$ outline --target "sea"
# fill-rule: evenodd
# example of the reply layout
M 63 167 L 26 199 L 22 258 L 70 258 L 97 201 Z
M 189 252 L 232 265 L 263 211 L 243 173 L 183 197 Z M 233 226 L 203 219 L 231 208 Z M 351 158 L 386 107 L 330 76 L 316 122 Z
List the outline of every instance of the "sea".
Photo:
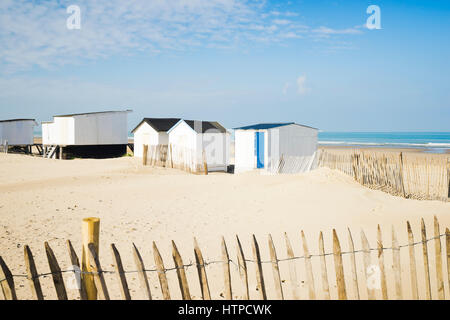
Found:
M 318 137 L 319 145 L 324 146 L 350 146 L 357 147 L 402 148 L 420 149 L 425 152 L 438 153 L 450 153 L 450 132 L 334 132 L 320 131 Z

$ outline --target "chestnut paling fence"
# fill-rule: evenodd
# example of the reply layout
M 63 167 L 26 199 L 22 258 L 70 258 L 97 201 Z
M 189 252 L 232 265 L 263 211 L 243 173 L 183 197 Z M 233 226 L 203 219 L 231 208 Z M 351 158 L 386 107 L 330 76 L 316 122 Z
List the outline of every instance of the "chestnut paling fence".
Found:
M 98 239 L 91 235 L 82 238 L 87 240 L 83 245 L 81 265 L 71 242 L 67 240 L 67 249 L 73 268 L 69 270 L 62 270 L 52 249 L 48 243 L 44 245 L 50 272 L 39 274 L 29 245 L 24 247 L 26 274 L 12 274 L 4 259 L 0 256 L 0 281 L 3 295 L 6 300 L 18 299 L 14 280 L 20 277 L 26 278 L 34 299 L 43 300 L 44 296 L 40 278 L 51 276 L 58 300 L 67 300 L 68 296 L 63 274 L 69 274 L 78 280 L 76 289 L 81 300 L 90 299 L 111 299 L 105 274 L 115 275 L 122 299 L 131 299 L 127 276 L 130 273 L 138 274 L 141 291 L 148 300 L 155 296 L 152 291 L 156 284 L 149 282 L 148 273 L 157 273 L 159 284 L 163 299 L 171 299 L 167 276 L 168 272 L 176 272 L 182 299 L 187 300 L 191 299 L 190 289 L 193 283 L 188 283 L 186 272 L 187 268 L 196 267 L 199 281 L 194 285 L 200 286 L 202 298 L 207 300 L 212 298 L 207 274 L 213 265 L 223 268 L 222 288 L 221 297 L 230 300 L 236 296 L 234 291 L 238 281 L 242 299 L 285 299 L 287 290 L 291 291 L 291 299 L 299 299 L 299 275 L 296 271 L 295 263 L 303 263 L 308 294 L 306 299 L 377 299 L 401 299 L 408 297 L 415 299 L 447 299 L 444 282 L 450 283 L 450 232 L 447 227 L 445 233 L 441 233 L 438 220 L 434 216 L 433 237 L 428 238 L 425 224 L 422 218 L 420 240 L 416 241 L 410 223 L 406 222 L 408 243 L 399 245 L 395 231 L 391 231 L 392 243 L 388 245 L 383 244 L 381 227 L 377 228 L 377 247 L 370 247 L 366 235 L 361 231 L 361 248 L 356 250 L 351 232 L 347 234 L 349 251 L 342 250 L 337 232 L 333 229 L 331 251 L 325 251 L 323 232 L 319 233 L 319 252 L 311 254 L 303 230 L 301 234 L 303 253 L 300 257 L 295 255 L 289 237 L 285 234 L 285 248 L 286 258 L 278 259 L 281 249 L 276 250 L 272 237 L 268 235 L 269 260 L 264 260 L 261 255 L 260 245 L 253 234 L 252 239 L 252 258 L 246 257 L 240 240 L 236 235 L 236 245 L 237 259 L 231 259 L 224 237 L 221 243 L 221 261 L 209 261 L 205 259 L 197 242 L 194 237 L 194 250 L 195 262 L 184 264 L 176 245 L 172 240 L 173 267 L 167 268 L 155 243 L 153 241 L 154 268 L 147 269 L 137 247 L 133 244 L 132 248 L 136 270 L 124 270 L 120 254 L 115 245 L 111 243 L 111 248 L 114 270 L 103 269 L 98 253 Z M 280 264 L 288 264 L 290 288 L 285 285 L 280 275 Z M 250 276 L 256 278 L 256 296 L 250 296 L 249 283 Z M 231 268 L 234 264 L 239 271 L 239 277 L 231 277 Z M 320 268 L 313 268 L 312 259 L 320 259 Z M 268 274 L 262 269 L 267 263 L 273 271 Z M 416 247 L 420 247 L 422 259 L 416 257 Z M 409 273 L 402 272 L 402 265 L 409 265 Z M 355 258 L 362 254 L 362 265 L 357 263 L 360 259 Z M 326 256 L 332 257 L 333 263 L 327 262 Z M 406 281 L 411 284 L 406 287 L 401 285 Z M 402 259 L 400 252 L 409 254 Z M 423 268 L 423 272 L 418 272 L 420 263 Z M 267 281 L 273 285 L 268 290 Z M 376 252 L 376 259 L 373 258 L 372 252 Z M 390 260 L 386 261 L 388 251 Z M 330 290 L 335 285 L 337 290 Z
M 206 161 L 205 152 L 202 152 L 202 158 L 195 150 L 170 144 L 168 145 L 143 145 L 143 165 L 145 165 L 179 169 L 190 173 L 199 174 L 208 174 L 208 169 Z
M 332 169 L 336 169 L 352 177 L 361 184 L 370 188 L 381 190 L 389 193 L 408 198 L 448 201 L 450 194 L 450 156 L 446 155 L 430 154 L 425 153 L 421 154 L 406 152 L 369 151 L 355 150 L 322 150 L 318 150 L 316 162 L 314 167 L 327 167 Z

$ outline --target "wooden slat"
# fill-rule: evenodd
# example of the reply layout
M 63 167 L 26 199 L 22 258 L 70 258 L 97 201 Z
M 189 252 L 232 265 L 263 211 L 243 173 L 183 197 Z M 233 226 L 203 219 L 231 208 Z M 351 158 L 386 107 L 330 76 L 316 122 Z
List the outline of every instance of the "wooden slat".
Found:
M 211 300 L 210 290 L 209 287 L 207 277 L 204 260 L 196 238 L 194 236 L 194 253 L 196 261 L 201 291 L 203 300 Z
M 67 240 L 67 246 L 70 259 L 72 266 L 74 270 L 74 275 L 76 283 L 80 297 L 80 300 L 87 300 L 87 294 L 85 289 L 84 284 L 81 278 L 81 272 L 80 263 L 77 255 L 72 245 L 70 240 Z
M 172 241 L 173 250 L 172 252 L 173 258 L 175 265 L 178 279 L 181 292 L 183 301 L 184 300 L 191 300 L 187 278 L 185 272 L 184 265 L 181 257 L 174 241 Z
M 137 267 L 139 281 L 144 292 L 146 299 L 151 300 L 152 300 L 152 298 L 150 286 L 148 280 L 147 274 L 145 270 L 145 266 L 142 258 L 135 244 L 133 242 L 133 255 L 136 267 Z
M 435 253 L 436 273 L 437 289 L 437 293 L 438 299 L 443 300 L 445 299 L 444 286 L 443 274 L 442 257 L 442 252 L 440 235 L 440 231 L 439 222 L 436 216 L 434 216 L 434 221 Z
M 261 259 L 259 247 L 255 235 L 253 235 L 252 238 L 252 247 L 253 255 L 255 262 L 255 266 L 257 285 L 257 290 L 258 290 L 260 294 L 260 298 L 263 300 L 267 300 L 267 296 L 265 286 L 263 273 Z
M 449 289 L 450 287 L 450 231 L 447 227 L 445 232 L 446 238 L 446 247 L 447 265 L 447 273 Z M 450 176 L 449 174 L 449 178 L 450 180 Z
M 49 245 L 47 241 L 44 244 L 50 270 L 52 274 L 52 277 L 57 296 L 58 300 L 66 300 L 68 299 L 67 294 L 65 287 L 64 282 L 62 275 L 61 270 L 58 263 L 53 251 Z
M 275 247 L 271 236 L 269 233 L 268 237 L 268 241 L 270 256 L 272 264 L 273 275 L 274 279 L 275 290 L 277 295 L 277 299 L 280 300 L 284 300 L 284 296 L 282 286 L 279 268 L 277 256 Z
M 291 243 L 288 237 L 287 233 L 285 233 L 285 239 L 287 251 L 287 255 L 289 259 L 288 261 L 290 278 L 292 291 L 292 299 L 295 300 L 299 300 L 300 298 L 298 292 L 298 288 L 299 284 L 298 280 L 297 275 L 294 258 L 295 258 Z
M 312 270 L 311 257 L 310 253 L 309 252 L 305 235 L 302 229 L 301 233 L 304 255 L 304 260 L 306 273 L 307 283 L 308 283 L 309 299 L 314 300 L 316 299 L 315 292 L 314 275 Z
M 226 300 L 232 300 L 232 291 L 231 278 L 230 265 L 230 261 L 228 251 L 224 237 L 222 237 L 221 249 L 222 251 L 222 259 L 224 263 L 223 269 L 224 267 L 224 296 Z
M 168 283 L 166 275 L 166 270 L 164 266 L 163 260 L 157 247 L 155 242 L 153 242 L 153 249 L 154 259 L 159 280 L 163 297 L 166 301 L 171 299 L 170 294 Z
M 414 236 L 409 221 L 407 221 L 408 242 L 410 259 L 410 270 L 411 280 L 412 298 L 415 300 L 419 299 L 418 298 L 418 284 L 417 277 L 416 264 L 415 253 L 414 240 Z
M 115 245 L 116 244 L 111 244 L 111 247 L 112 255 L 114 263 L 114 267 L 118 282 L 120 288 L 121 294 L 123 300 L 131 300 L 131 296 L 129 291 L 128 284 L 126 278 L 125 273 L 120 255 Z
M 249 290 L 248 277 L 247 266 L 243 250 L 239 239 L 237 235 L 236 235 L 238 259 L 239 271 L 242 282 L 243 280 L 244 288 L 244 292 L 243 299 L 245 300 L 249 300 Z
M 93 274 L 94 272 L 94 280 L 98 295 L 101 299 L 106 300 L 110 300 L 109 294 L 107 288 L 100 262 L 97 253 L 97 249 L 94 243 L 88 243 L 89 258 L 88 260 L 90 265 L 90 269 Z
M 336 277 L 336 281 L 338 292 L 338 299 L 341 300 L 346 300 L 347 298 L 345 281 L 343 265 L 341 248 L 337 234 L 335 229 L 333 229 L 333 248 L 335 267 Z
M 430 272 L 429 267 L 428 252 L 428 248 L 426 234 L 426 227 L 423 218 L 421 220 L 421 226 L 422 246 L 423 251 L 424 267 L 425 276 L 426 294 L 426 298 L 427 300 L 431 300 L 431 289 Z
M 28 281 L 29 282 L 33 297 L 36 300 L 44 300 L 42 291 L 36 267 L 32 253 L 28 245 L 24 245 L 24 254 L 27 273 Z
M 367 291 L 369 300 L 374 300 L 375 298 L 375 289 L 370 281 L 370 277 L 371 275 L 369 273 L 372 267 L 371 260 L 371 255 L 369 243 L 365 234 L 361 229 L 361 239 L 363 251 L 364 272 L 366 279 Z
M 402 292 L 401 267 L 400 253 L 400 249 L 394 228 L 392 225 L 392 238 L 393 260 L 393 268 L 395 283 L 395 288 L 396 296 L 397 300 L 402 300 L 403 298 Z
M 383 301 L 388 299 L 388 297 L 385 268 L 384 259 L 384 251 L 382 239 L 382 234 L 380 225 L 378 225 L 377 232 L 377 239 L 378 259 L 380 271 L 381 281 L 381 287 Z
M 352 279 L 353 289 L 355 296 L 355 300 L 360 300 L 359 286 L 358 283 L 357 270 L 355 252 L 354 243 L 350 229 L 348 227 L 348 239 L 350 254 L 351 265 Z
M 330 300 L 330 292 L 329 288 L 328 275 L 326 263 L 325 251 L 324 246 L 323 234 L 324 233 L 320 232 L 319 237 L 319 252 L 321 263 L 322 286 L 324 293 L 324 299 L 326 300 Z
M 0 255 L 0 280 L 4 279 L 1 283 L 2 290 L 5 300 L 17 300 L 17 297 L 15 289 L 14 280 L 12 274 L 10 270 L 7 266 L 2 257 Z

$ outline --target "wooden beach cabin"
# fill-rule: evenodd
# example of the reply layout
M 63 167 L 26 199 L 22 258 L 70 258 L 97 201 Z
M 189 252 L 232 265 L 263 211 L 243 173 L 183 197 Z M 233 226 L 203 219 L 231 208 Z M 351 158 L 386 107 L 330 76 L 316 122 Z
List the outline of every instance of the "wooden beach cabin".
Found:
M 163 145 L 168 145 L 169 141 L 168 131 L 177 123 L 182 119 L 178 118 L 144 118 L 136 127 L 132 132 L 134 136 L 134 156 L 141 158 L 143 157 L 144 145 L 152 146 Z
M 44 157 L 64 159 L 71 157 L 90 158 L 102 158 L 117 157 L 125 155 L 127 151 L 128 140 L 127 123 L 127 115 L 131 110 L 124 111 L 111 111 L 84 113 L 53 116 L 53 122 L 42 122 L 42 142 L 44 151 L 43 153 Z
M 12 119 L 8 120 L 0 120 L 0 146 L 7 146 L 20 149 L 27 153 L 31 153 L 31 148 L 34 143 L 34 127 L 38 125 L 34 119 Z
M 265 169 L 269 171 L 278 173 L 283 172 L 283 166 L 287 171 L 289 166 L 292 173 L 309 170 L 308 166 L 312 163 L 317 147 L 317 143 L 318 129 L 290 122 L 288 123 L 264 123 L 235 128 L 235 172 L 249 171 L 255 169 Z
M 194 167 L 199 168 L 195 171 L 201 171 L 206 162 L 208 171 L 226 171 L 229 163 L 229 156 L 230 134 L 220 123 L 214 121 L 180 120 L 168 131 L 169 143 L 172 149 L 172 153 L 174 161 L 187 161 L 179 159 L 189 155 Z

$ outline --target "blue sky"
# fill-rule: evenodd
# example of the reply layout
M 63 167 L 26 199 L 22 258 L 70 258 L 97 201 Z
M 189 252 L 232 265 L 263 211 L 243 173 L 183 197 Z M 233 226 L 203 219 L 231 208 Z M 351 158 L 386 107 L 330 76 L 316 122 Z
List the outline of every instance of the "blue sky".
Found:
M 40 121 L 50 120 L 52 115 L 59 114 L 129 108 L 135 110 L 129 117 L 130 130 L 143 117 L 176 117 L 219 121 L 229 128 L 261 122 L 295 121 L 329 131 L 449 131 L 450 109 L 450 1 L 309 1 L 171 0 L 113 0 L 105 1 L 83 0 L 0 0 L 0 119 L 26 117 L 34 117 Z M 370 30 L 365 27 L 368 5 L 378 5 L 381 10 L 381 30 Z M 73 3 L 81 8 L 81 30 L 68 30 L 66 8 Z

